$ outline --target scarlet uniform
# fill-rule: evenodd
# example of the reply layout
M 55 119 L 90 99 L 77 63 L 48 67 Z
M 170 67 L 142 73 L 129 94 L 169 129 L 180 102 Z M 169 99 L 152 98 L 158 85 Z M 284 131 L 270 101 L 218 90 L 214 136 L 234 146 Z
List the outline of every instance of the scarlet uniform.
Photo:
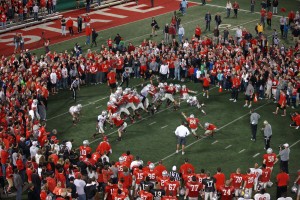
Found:
M 152 200 L 153 199 L 153 195 L 147 191 L 142 190 L 138 193 L 140 193 L 140 198 L 143 200 Z
M 203 173 L 204 174 L 197 174 L 196 176 L 199 183 L 201 187 L 202 190 L 203 188 L 203 179 L 207 178 L 207 175 Z
M 112 195 L 112 199 L 115 200 L 125 200 L 127 198 L 125 194 L 119 194 L 115 193 Z
M 172 94 L 174 94 L 176 92 L 176 88 L 173 86 L 167 86 L 166 88 L 166 92 Z
M 81 157 L 86 158 L 86 155 L 90 154 L 92 150 L 91 147 L 87 146 L 80 146 L 79 150 L 80 152 L 80 156 L 83 156 Z
M 102 155 L 106 152 L 106 153 L 111 152 L 111 148 L 110 144 L 106 141 L 101 141 L 96 150 L 98 152 Z
M 90 159 L 91 164 L 95 165 L 101 157 L 101 154 L 97 152 L 94 152 L 91 156 L 91 161 Z
M 124 122 L 121 118 L 120 116 L 115 116 L 117 117 L 113 117 L 112 120 L 114 124 L 118 127 L 122 126 Z
M 124 158 L 125 162 L 131 163 L 133 161 L 134 157 L 134 156 L 130 154 L 128 155 L 127 153 L 123 153 L 121 156 Z
M 225 183 L 225 178 L 226 180 L 224 173 L 218 173 L 214 175 L 214 177 L 216 180 L 216 188 L 219 192 L 220 191 L 220 187 L 224 185 Z
M 145 178 L 147 175 L 150 179 L 150 181 L 155 182 L 156 182 L 157 175 L 156 171 L 152 170 L 147 171 L 145 173 Z
M 264 164 L 265 162 L 266 167 L 271 168 L 273 168 L 275 162 L 277 158 L 276 154 L 274 153 L 270 153 L 272 154 L 264 154 L 263 158 L 264 160 Z
M 192 181 L 192 177 L 196 175 L 193 173 L 189 173 L 191 174 L 183 174 L 182 177 L 184 181 L 185 184 L 191 182 Z
M 212 131 L 217 129 L 217 127 L 213 124 L 209 124 L 209 126 L 205 129 L 207 130 L 211 130 Z
M 241 174 L 233 173 L 230 175 L 230 179 L 232 179 L 231 186 L 235 187 L 234 188 L 234 189 L 238 189 L 241 188 L 243 179 L 243 175 Z
M 220 187 L 221 195 L 221 200 L 231 200 L 233 196 L 234 192 L 232 191 L 234 191 L 234 187 L 232 186 L 222 186 Z
M 177 191 L 180 185 L 179 181 L 170 181 L 166 183 L 165 184 L 165 188 L 166 194 L 167 196 L 171 194 L 170 193 L 172 193 L 172 195 L 176 196 L 177 195 Z
M 187 188 L 189 192 L 188 193 L 188 197 L 190 197 L 195 198 L 199 196 L 199 193 L 202 188 L 201 184 L 197 182 L 190 182 L 186 184 L 186 188 Z
M 159 177 L 157 178 L 157 182 L 160 184 L 161 188 L 164 188 L 166 183 L 170 180 L 169 177 L 165 176 L 167 177 Z
M 255 181 L 256 175 L 254 174 L 246 174 L 243 178 L 243 179 L 245 182 L 246 183 L 245 188 L 249 189 L 253 188 L 254 184 L 254 179 Z
M 131 187 L 132 182 L 132 178 L 131 174 L 122 172 L 118 175 L 119 180 L 123 179 L 124 180 L 123 184 L 123 188 L 129 189 L 127 188 Z
M 271 173 L 272 172 L 270 168 L 264 168 L 266 169 L 262 169 L 262 175 L 260 177 L 260 182 L 265 183 L 269 182 L 270 181 Z
M 203 87 L 209 87 L 210 83 L 210 78 L 205 77 L 204 79 L 203 77 Z
M 112 197 L 113 192 L 117 187 L 117 185 L 116 184 L 110 185 L 110 184 L 105 187 L 105 192 L 107 195 L 107 200 L 114 200 Z
M 198 127 L 198 123 L 201 121 L 197 118 L 189 118 L 191 117 L 187 118 L 187 122 L 188 122 L 190 128 L 193 129 L 197 129 Z
M 141 181 L 145 180 L 144 179 L 144 171 L 140 169 L 139 170 L 135 170 L 133 173 L 133 174 L 135 177 L 136 185 L 140 185 Z
M 109 113 L 113 114 L 117 112 L 118 111 L 118 107 L 115 105 L 113 104 L 109 104 L 111 105 L 108 105 L 107 109 Z
M 127 167 L 129 170 L 130 164 L 126 162 L 120 163 L 121 162 L 117 162 L 116 165 L 118 169 L 118 174 L 119 174 L 124 171 L 124 167 Z

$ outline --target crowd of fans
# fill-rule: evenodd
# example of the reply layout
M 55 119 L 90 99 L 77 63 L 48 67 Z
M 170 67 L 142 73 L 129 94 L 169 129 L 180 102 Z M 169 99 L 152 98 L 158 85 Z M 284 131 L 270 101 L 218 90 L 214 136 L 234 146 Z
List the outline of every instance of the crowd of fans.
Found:
M 28 51 L 9 57 L 2 56 L 0 62 L 1 83 L 0 94 L 0 127 L 1 149 L 0 154 L 1 160 L 0 183 L 5 192 L 9 193 L 13 191 L 17 191 L 17 199 L 21 199 L 23 183 L 28 181 L 28 199 L 46 199 L 50 196 L 60 199 L 92 199 L 96 198 L 113 199 L 117 197 L 124 200 L 127 196 L 149 195 L 146 193 L 152 189 L 156 191 L 165 190 L 164 186 L 158 179 L 165 177 L 165 169 L 161 163 L 155 167 L 151 162 L 146 165 L 138 157 L 134 158 L 129 151 L 123 154 L 117 163 L 108 159 L 112 151 L 106 136 L 94 152 L 85 140 L 79 151 L 72 147 L 72 141 L 59 141 L 57 137 L 57 130 L 47 130 L 46 123 L 47 102 L 49 95 L 56 95 L 59 90 L 68 90 L 74 79 L 79 76 L 81 84 L 99 84 L 107 82 L 107 74 L 112 69 L 116 71 L 118 81 L 122 82 L 125 69 L 130 69 L 131 77 L 146 79 L 151 79 L 158 76 L 162 79 L 202 82 L 204 78 L 210 79 L 210 85 L 217 85 L 223 89 L 232 91 L 232 98 L 237 101 L 239 92 L 245 91 L 249 82 L 253 84 L 256 95 L 261 99 L 267 98 L 279 102 L 282 91 L 286 96 L 286 105 L 296 108 L 300 85 L 298 76 L 300 64 L 300 48 L 299 37 L 294 37 L 296 44 L 288 47 L 273 43 L 277 35 L 276 30 L 270 41 L 263 33 L 253 36 L 245 29 L 241 30 L 241 36 L 234 35 L 224 39 L 221 35 L 212 38 L 199 34 L 200 27 L 196 27 L 195 34 L 190 39 L 186 38 L 181 43 L 172 35 L 159 42 L 153 40 L 145 41 L 135 47 L 131 42 L 126 49 L 119 34 L 114 40 L 108 39 L 107 44 L 100 47 L 100 52 L 94 52 L 90 50 L 84 55 L 80 46 L 76 44 L 73 51 L 58 52 L 50 51 L 45 55 L 38 57 Z M 11 5 L 2 1 L 0 9 L 11 20 L 18 14 L 30 13 L 35 2 L 28 0 L 26 6 L 16 1 Z M 175 175 L 176 167 L 171 170 L 168 185 L 182 178 L 184 185 L 190 182 L 200 181 L 199 176 L 204 175 L 204 170 L 196 177 L 194 168 L 190 166 L 180 170 L 182 176 Z M 169 199 L 176 199 L 180 183 L 176 182 L 174 189 L 165 191 Z M 50 13 L 54 10 L 53 6 L 48 6 L 41 0 L 39 4 L 41 8 L 49 8 Z M 291 21 L 290 25 L 297 29 L 299 22 L 299 18 Z M 171 21 L 172 27 L 178 27 L 178 21 L 174 15 Z M 128 191 L 134 184 L 138 185 L 133 193 Z M 169 66 L 167 70 L 160 70 L 161 64 Z M 104 197 L 99 197 L 97 191 L 101 191 Z M 151 176 L 154 169 L 157 179 Z M 299 127 L 300 123 L 297 119 L 295 128 Z M 147 179 L 138 178 L 142 173 Z M 185 174 L 192 174 L 189 180 Z M 203 177 L 210 177 L 210 172 Z M 159 184 L 151 184 L 158 180 Z M 225 187 L 229 187 L 230 183 L 226 183 Z M 217 185 L 217 189 L 221 189 L 221 185 Z M 220 182 L 225 184 L 225 178 Z M 217 173 L 222 173 L 220 168 Z M 140 181 L 144 184 L 139 186 Z

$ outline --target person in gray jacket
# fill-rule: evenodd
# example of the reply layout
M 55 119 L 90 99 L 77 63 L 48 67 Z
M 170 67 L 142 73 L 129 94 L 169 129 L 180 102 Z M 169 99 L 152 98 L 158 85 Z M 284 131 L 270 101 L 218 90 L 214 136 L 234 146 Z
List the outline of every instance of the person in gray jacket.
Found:
M 23 182 L 18 170 L 16 168 L 14 171 L 13 178 L 13 182 L 15 187 L 17 191 L 16 198 L 16 200 L 21 200 L 22 198 L 22 188 Z
M 269 148 L 270 148 L 270 143 L 272 135 L 272 128 L 270 124 L 269 125 L 268 121 L 265 120 L 264 123 L 264 128 L 262 128 L 264 135 L 265 148 L 264 148 L 265 150 Z
M 256 137 L 257 129 L 258 121 L 260 117 L 260 115 L 253 110 L 255 109 L 251 109 L 250 114 L 251 112 L 250 118 L 250 122 L 251 126 L 252 136 L 251 141 L 256 141 Z
M 251 81 L 250 80 L 246 88 L 245 97 L 245 103 L 244 107 L 247 107 L 248 106 L 248 108 L 251 108 L 252 107 L 252 103 L 254 91 L 254 88 Z M 249 107 L 248 105 L 248 101 L 249 103 Z

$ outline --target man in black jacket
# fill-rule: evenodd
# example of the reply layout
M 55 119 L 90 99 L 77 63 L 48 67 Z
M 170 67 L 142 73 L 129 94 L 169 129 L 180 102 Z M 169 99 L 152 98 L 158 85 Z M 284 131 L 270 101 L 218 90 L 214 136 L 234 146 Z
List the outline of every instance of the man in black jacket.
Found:
M 211 15 L 210 12 L 208 11 L 205 15 L 206 27 L 205 32 L 208 28 L 208 31 L 210 31 Z
M 95 185 L 91 179 L 88 179 L 87 183 L 84 189 L 86 194 L 87 200 L 93 200 L 97 192 L 96 183 Z
M 34 187 L 34 190 L 33 190 L 36 196 L 35 200 L 40 200 L 41 184 L 41 180 L 36 170 L 34 170 L 31 176 L 32 180 L 32 183 Z
M 91 46 L 92 48 L 94 44 L 97 48 L 97 44 L 96 40 L 98 36 L 98 34 L 94 28 L 92 30 L 92 41 Z
M 35 200 L 40 199 L 40 195 L 38 193 L 38 196 L 34 190 L 35 190 L 35 187 L 31 182 L 28 186 L 29 190 L 28 191 L 28 195 L 27 193 L 28 200 Z
M 68 184 L 67 183 L 67 188 L 70 188 L 72 190 L 71 192 L 71 196 L 74 200 L 75 199 L 78 197 L 76 189 L 76 185 L 74 183 L 74 177 L 70 177 L 70 180 Z

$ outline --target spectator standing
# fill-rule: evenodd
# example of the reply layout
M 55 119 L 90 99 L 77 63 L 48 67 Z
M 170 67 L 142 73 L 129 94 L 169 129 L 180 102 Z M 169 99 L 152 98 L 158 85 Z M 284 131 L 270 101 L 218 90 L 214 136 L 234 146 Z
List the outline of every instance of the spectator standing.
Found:
M 221 16 L 218 12 L 215 16 L 216 28 L 218 29 L 220 24 L 221 24 L 222 21 Z
M 225 30 L 224 28 L 223 35 L 223 41 L 224 43 L 228 42 L 229 35 L 229 31 L 227 26 Z M 221 83 L 221 85 L 222 85 L 222 84 Z
M 252 106 L 252 101 L 254 92 L 254 88 L 251 81 L 250 80 L 246 88 L 245 97 L 245 103 L 244 107 L 247 107 L 248 106 L 248 108 L 251 108 Z M 249 103 L 249 107 L 248 105 L 248 101 Z
M 286 108 L 287 100 L 285 92 L 284 93 L 283 89 L 281 89 L 280 92 L 279 100 L 276 108 L 276 110 L 277 111 L 273 112 L 276 116 L 278 113 L 279 109 L 283 110 L 283 114 L 280 116 L 286 116 Z
M 67 89 L 68 87 L 68 76 L 69 78 L 68 74 L 68 70 L 66 66 L 67 65 L 63 65 L 61 73 L 62 75 L 62 87 L 63 89 Z
M 45 99 L 42 94 L 42 90 L 40 89 L 38 89 L 37 92 L 38 108 L 38 112 L 42 121 L 45 121 L 46 117 L 46 104 Z
M 284 26 L 287 22 L 285 17 L 283 16 L 281 16 L 280 21 L 280 27 L 281 33 L 281 37 L 283 37 L 284 30 Z
M 76 0 L 76 7 L 77 9 L 80 8 L 80 0 Z
M 280 155 L 280 168 L 285 172 L 288 174 L 289 174 L 288 163 L 289 165 L 289 158 L 290 150 L 289 145 L 290 144 L 287 143 L 283 144 L 283 146 L 280 146 L 279 157 Z
M 66 37 L 66 20 L 64 16 L 62 16 L 61 23 L 61 31 L 62 35 L 65 35 Z
M 264 128 L 262 128 L 264 136 L 264 138 L 265 148 L 263 149 L 268 150 L 266 149 L 270 148 L 270 144 L 272 135 L 272 128 L 270 124 L 269 125 L 268 121 L 265 120 L 264 123 Z
M 182 25 L 179 25 L 178 33 L 179 41 L 180 45 L 182 43 L 184 35 L 185 35 L 185 30 Z
M 85 29 L 86 39 L 86 40 L 85 44 L 88 45 L 90 44 L 90 39 L 92 31 L 90 27 L 90 24 L 88 23 Z
M 2 28 L 3 29 L 7 28 L 6 27 L 7 16 L 6 16 L 5 12 L 1 12 L 3 13 L 0 13 L 0 25 Z
M 150 37 L 155 36 L 157 36 L 156 31 L 158 28 L 158 24 L 154 17 L 152 17 L 151 25 L 152 31 L 150 35 Z
M 55 13 L 56 11 L 57 0 L 52 0 L 52 12 Z
M 226 4 L 226 8 L 227 14 L 226 18 L 229 18 L 231 13 L 232 5 L 230 1 L 231 0 L 228 0 Z
M 72 92 L 73 96 L 72 96 L 75 101 L 76 101 L 77 95 L 77 90 L 80 90 L 80 82 L 79 77 L 77 77 L 72 81 L 70 89 Z
M 273 6 L 273 14 L 277 14 L 278 12 L 278 5 L 279 1 L 277 0 L 273 0 L 272 4 Z
M 49 47 L 50 43 L 50 40 L 48 39 L 44 42 L 45 54 L 46 54 L 50 51 Z
M 90 11 L 91 0 L 86 0 L 86 12 L 89 13 Z
M 38 20 L 38 16 L 39 8 L 37 4 L 36 3 L 33 7 L 34 20 L 37 21 Z
M 66 25 L 69 31 L 71 37 L 72 36 L 74 35 L 74 32 L 73 27 L 74 23 L 71 17 L 70 16 L 66 23 Z
M 163 63 L 160 67 L 160 72 L 159 70 L 160 76 L 160 82 L 164 82 L 166 81 L 169 74 L 169 64 L 165 61 L 163 61 Z
M 254 13 L 255 1 L 256 0 L 250 0 L 250 9 L 251 13 Z
M 185 126 L 185 122 L 182 122 L 182 124 L 176 128 L 175 133 L 175 134 L 177 137 L 177 142 L 176 153 L 180 152 L 179 151 L 180 144 L 182 147 L 182 155 L 186 154 L 185 153 L 184 149 L 185 147 L 186 141 L 186 137 L 191 134 L 190 133 L 189 129 Z
M 52 69 L 52 73 L 50 75 L 51 89 L 52 95 L 56 94 L 57 92 L 56 93 L 57 79 L 57 75 L 55 69 Z
M 20 52 L 25 52 L 24 41 L 24 37 L 23 39 L 22 33 L 19 34 L 20 46 Z
M 289 181 L 289 176 L 286 172 L 285 173 L 283 169 L 280 169 L 280 172 L 277 174 L 276 179 L 277 187 L 276 198 L 279 198 L 284 196 L 284 194 L 285 196 L 287 192 L 287 188 Z
M 34 200 L 40 200 L 41 186 L 41 179 L 36 170 L 34 168 L 34 170 L 31 176 L 32 180 L 32 183 L 34 187 L 34 191 L 35 195 L 37 198 Z
M 240 8 L 238 3 L 237 2 L 236 0 L 233 5 L 234 13 L 234 18 L 237 18 L 239 8 Z
M 208 11 L 205 15 L 206 28 L 205 31 L 208 31 L 206 30 L 210 31 L 211 16 L 210 12 Z
M 91 46 L 92 48 L 94 44 L 97 48 L 97 44 L 96 40 L 98 36 L 98 34 L 94 28 L 92 30 L 92 41 Z
M 201 29 L 198 23 L 195 29 L 195 36 L 199 41 L 200 39 L 201 33 Z
M 187 11 L 188 4 L 187 0 L 182 0 L 181 3 L 181 7 L 182 15 L 185 15 L 186 13 L 186 9 Z
M 267 14 L 267 24 L 269 27 L 270 29 L 271 27 L 271 25 L 273 13 L 270 11 L 268 11 Z
M 86 182 L 84 180 L 83 181 L 81 176 L 79 173 L 74 181 L 75 187 L 76 185 L 76 189 L 78 196 L 78 200 L 86 200 L 86 194 L 84 189 L 86 185 Z
M 169 26 L 167 23 L 164 28 L 164 40 L 167 45 L 169 42 Z
M 257 130 L 258 120 L 260 119 L 260 115 L 253 110 L 255 109 L 251 109 L 250 114 L 251 114 L 250 116 L 250 120 L 251 128 L 252 136 L 251 141 L 256 141 L 256 136 Z
M 83 16 L 84 26 L 85 29 L 89 23 L 90 25 L 91 20 L 91 16 L 90 18 L 89 14 L 85 14 L 87 15 Z
M 14 170 L 13 178 L 13 182 L 15 187 L 17 191 L 16 198 L 16 200 L 21 200 L 22 198 L 22 188 L 23 182 L 21 177 L 17 169 Z
M 82 31 L 82 21 L 83 21 L 81 16 L 80 14 L 77 18 L 77 23 L 78 33 L 81 33 Z
M 14 48 L 15 46 L 14 53 L 17 53 L 20 45 L 20 38 L 18 33 L 16 33 L 13 39 L 14 43 Z

